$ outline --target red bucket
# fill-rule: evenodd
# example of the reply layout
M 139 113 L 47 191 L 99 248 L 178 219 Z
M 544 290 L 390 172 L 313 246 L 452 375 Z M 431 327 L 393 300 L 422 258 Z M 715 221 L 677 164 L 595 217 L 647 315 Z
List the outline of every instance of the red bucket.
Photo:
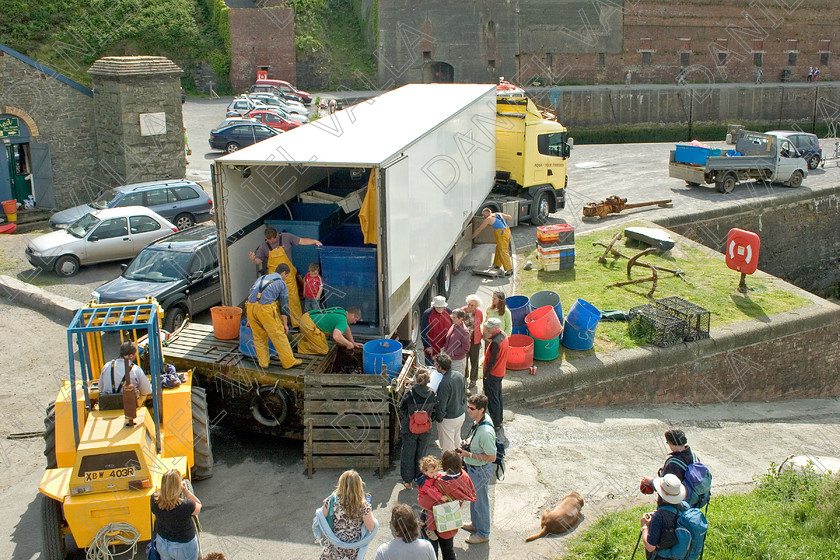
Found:
M 510 370 L 524 370 L 529 368 L 533 365 L 534 353 L 534 342 L 531 336 L 519 334 L 514 334 L 509 337 L 509 343 L 507 357 L 506 368 Z
M 554 309 L 552 306 L 543 306 L 533 311 L 526 316 L 525 320 L 525 324 L 528 329 L 530 334 L 535 338 L 546 340 L 558 337 L 562 331 L 562 326 Z

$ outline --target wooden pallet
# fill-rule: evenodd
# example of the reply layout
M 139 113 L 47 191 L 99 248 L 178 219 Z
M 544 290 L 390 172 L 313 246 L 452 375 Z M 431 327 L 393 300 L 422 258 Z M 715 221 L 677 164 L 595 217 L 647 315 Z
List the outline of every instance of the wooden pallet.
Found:
M 309 479 L 316 468 L 377 468 L 379 477 L 383 476 L 389 461 L 389 410 L 390 398 L 388 389 L 389 381 L 387 375 L 316 374 L 306 376 L 304 382 L 304 420 L 305 432 L 304 455 Z

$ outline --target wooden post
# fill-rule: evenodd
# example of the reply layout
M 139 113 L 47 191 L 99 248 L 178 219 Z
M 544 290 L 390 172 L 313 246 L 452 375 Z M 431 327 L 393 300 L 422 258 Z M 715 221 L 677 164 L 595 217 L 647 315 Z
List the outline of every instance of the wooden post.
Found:
M 380 459 L 380 467 L 378 475 L 380 479 L 384 477 L 385 465 L 385 455 L 386 443 L 385 432 L 386 422 L 384 418 L 380 418 L 380 445 L 379 449 Z
M 742 272 L 740 278 L 740 282 L 738 288 L 738 290 L 742 293 L 746 294 L 748 290 L 746 284 L 745 280 L 746 278 L 746 274 Z
M 311 479 L 313 475 L 313 420 L 309 419 L 307 422 L 307 449 L 306 458 L 308 473 L 308 478 Z

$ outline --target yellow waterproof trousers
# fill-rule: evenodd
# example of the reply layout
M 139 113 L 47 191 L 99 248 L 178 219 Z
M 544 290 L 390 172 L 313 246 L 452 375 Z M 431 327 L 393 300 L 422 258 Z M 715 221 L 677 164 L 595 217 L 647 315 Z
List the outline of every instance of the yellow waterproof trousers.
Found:
M 298 344 L 297 351 L 301 354 L 327 355 L 328 349 L 326 334 L 317 327 L 310 317 L 308 313 L 304 313 L 301 317 L 299 325 L 300 332 L 304 337 Z
M 494 232 L 496 243 L 496 248 L 494 256 L 493 265 L 506 271 L 510 271 L 513 269 L 513 265 L 510 252 L 510 247 L 511 231 L 509 227 L 502 229 L 495 229 Z
M 246 302 L 246 312 L 249 324 L 252 330 L 255 349 L 260 367 L 264 368 L 268 366 L 270 357 L 268 342 L 269 338 L 273 344 L 283 368 L 290 368 L 300 363 L 294 356 L 281 319 L 279 310 L 276 302 L 265 304 Z
M 267 267 L 268 273 L 275 272 L 277 266 L 282 263 L 287 264 L 290 268 L 290 273 L 286 276 L 285 281 L 289 294 L 289 317 L 292 327 L 297 327 L 302 313 L 301 302 L 296 279 L 297 271 L 283 247 L 279 246 L 269 252 Z

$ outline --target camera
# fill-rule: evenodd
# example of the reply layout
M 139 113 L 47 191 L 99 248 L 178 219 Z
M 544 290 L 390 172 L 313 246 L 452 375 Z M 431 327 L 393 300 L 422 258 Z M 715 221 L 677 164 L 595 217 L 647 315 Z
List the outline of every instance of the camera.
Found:
M 460 446 L 460 450 L 461 449 L 464 451 L 469 452 L 470 450 L 470 445 L 468 442 L 464 441 L 463 441 Z

